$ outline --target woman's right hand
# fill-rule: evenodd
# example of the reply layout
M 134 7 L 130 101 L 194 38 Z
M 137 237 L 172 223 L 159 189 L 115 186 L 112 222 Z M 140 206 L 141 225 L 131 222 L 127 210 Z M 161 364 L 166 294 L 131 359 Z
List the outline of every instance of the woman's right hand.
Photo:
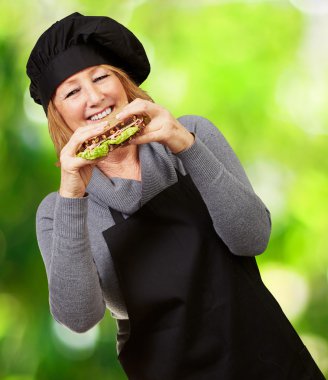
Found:
M 85 193 L 85 190 L 91 178 L 93 168 L 101 159 L 90 161 L 76 156 L 77 151 L 83 142 L 102 132 L 109 122 L 105 121 L 100 123 L 84 126 L 76 129 L 67 144 L 65 145 L 60 154 L 61 178 L 59 193 L 62 197 L 75 198 L 83 197 Z

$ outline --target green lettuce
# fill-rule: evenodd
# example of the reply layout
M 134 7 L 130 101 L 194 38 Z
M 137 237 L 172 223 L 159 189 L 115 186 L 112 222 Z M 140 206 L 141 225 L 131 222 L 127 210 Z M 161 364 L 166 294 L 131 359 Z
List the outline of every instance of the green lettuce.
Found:
M 122 143 L 139 131 L 139 127 L 135 126 L 132 126 L 123 131 L 118 137 L 114 139 L 110 139 L 106 140 L 103 142 L 98 146 L 91 150 L 87 150 L 83 152 L 78 153 L 77 156 L 88 160 L 93 160 L 102 157 L 106 156 L 109 152 L 109 145 L 113 144 L 117 145 Z

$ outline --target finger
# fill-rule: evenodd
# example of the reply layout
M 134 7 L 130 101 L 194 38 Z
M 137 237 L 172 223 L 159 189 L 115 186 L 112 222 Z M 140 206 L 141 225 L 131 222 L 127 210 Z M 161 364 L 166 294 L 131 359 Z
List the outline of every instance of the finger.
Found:
M 121 120 L 129 116 L 134 115 L 147 114 L 151 119 L 157 115 L 160 111 L 161 107 L 154 103 L 149 101 L 137 98 L 130 103 L 120 112 L 116 115 L 117 120 Z
M 83 136 L 83 138 L 86 138 L 95 136 L 97 134 L 102 132 L 108 125 L 108 121 L 106 120 L 98 123 L 90 124 L 80 127 L 75 131 L 73 135 L 78 137 Z
M 65 170 L 69 172 L 73 172 L 80 171 L 82 168 L 88 170 L 87 167 L 91 170 L 102 160 L 105 158 L 103 157 L 93 160 L 89 160 L 76 156 L 70 156 L 68 157 L 64 157 L 61 162 L 61 167 Z
M 69 160 L 69 164 L 76 169 L 85 167 L 90 166 L 90 168 L 92 168 L 96 166 L 99 163 L 107 158 L 107 155 L 95 159 L 89 160 L 75 155 L 74 157 L 70 157 Z
M 153 131 L 146 134 L 136 136 L 136 137 L 129 142 L 132 145 L 137 145 L 144 144 L 152 142 L 161 142 L 161 136 L 158 132 L 157 130 L 155 131 Z
M 147 124 L 143 127 L 141 129 L 139 133 L 138 134 L 138 135 L 142 136 L 140 135 L 148 134 L 148 133 L 156 131 L 162 128 L 161 124 L 156 121 L 158 120 L 155 119 L 153 120 L 152 120 Z
M 83 142 L 99 134 L 104 131 L 104 130 L 108 124 L 108 121 L 103 121 L 103 122 L 92 125 L 88 125 L 83 127 L 78 128 L 73 134 L 67 144 L 67 148 L 71 150 L 74 150 L 74 152 L 80 147 Z
M 75 156 L 73 159 L 75 160 L 74 165 L 75 163 L 76 167 L 84 167 L 90 165 L 88 166 L 93 167 L 97 165 L 98 163 L 106 158 L 106 156 L 91 160 L 86 159 L 81 157 Z

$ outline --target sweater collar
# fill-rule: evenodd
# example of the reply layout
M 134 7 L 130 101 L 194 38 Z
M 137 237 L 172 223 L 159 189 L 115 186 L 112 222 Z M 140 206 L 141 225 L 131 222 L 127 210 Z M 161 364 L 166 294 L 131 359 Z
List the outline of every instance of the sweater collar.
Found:
M 101 203 L 105 207 L 110 207 L 125 214 L 131 214 L 138 210 L 143 205 L 166 188 L 172 185 L 177 181 L 177 177 L 174 165 L 163 145 L 156 143 L 138 145 L 141 168 L 141 182 L 136 180 L 113 177 L 108 177 L 95 167 L 90 181 L 87 187 L 87 191 L 90 195 L 97 203 Z

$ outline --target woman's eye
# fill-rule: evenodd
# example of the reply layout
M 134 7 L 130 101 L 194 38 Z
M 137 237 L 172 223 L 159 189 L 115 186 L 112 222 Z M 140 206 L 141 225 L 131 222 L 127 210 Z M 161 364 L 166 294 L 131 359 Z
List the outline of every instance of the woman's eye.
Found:
M 78 87 L 77 89 L 75 89 L 71 91 L 66 95 L 65 99 L 75 94 L 79 91 Z
M 95 78 L 94 81 L 95 82 L 99 81 L 109 76 L 109 74 L 105 74 L 103 75 L 102 75 L 98 77 Z

